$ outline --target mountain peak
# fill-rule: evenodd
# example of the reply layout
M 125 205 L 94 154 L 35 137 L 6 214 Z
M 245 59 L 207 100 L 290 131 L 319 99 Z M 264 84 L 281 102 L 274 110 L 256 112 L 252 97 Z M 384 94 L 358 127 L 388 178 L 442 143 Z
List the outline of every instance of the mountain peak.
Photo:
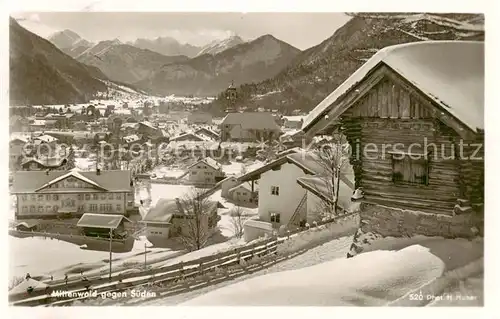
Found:
M 200 55 L 207 54 L 214 55 L 240 44 L 245 43 L 245 41 L 239 36 L 235 34 L 232 34 L 226 38 L 219 40 L 217 40 L 213 41 L 201 49 L 197 56 L 202 56 Z

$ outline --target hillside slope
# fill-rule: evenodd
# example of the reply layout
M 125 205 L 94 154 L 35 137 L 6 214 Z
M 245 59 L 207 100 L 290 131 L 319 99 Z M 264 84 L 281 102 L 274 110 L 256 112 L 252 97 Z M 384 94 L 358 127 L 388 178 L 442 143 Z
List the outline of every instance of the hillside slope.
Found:
M 88 102 L 98 91 L 106 91 L 106 85 L 100 79 L 106 80 L 106 76 L 98 69 L 80 63 L 61 51 L 50 42 L 21 27 L 14 19 L 10 18 L 10 46 L 9 50 L 10 74 L 10 105 L 42 104 L 59 104 Z
M 303 52 L 291 65 L 274 77 L 256 84 L 244 84 L 238 88 L 238 106 L 245 106 L 249 108 L 262 107 L 272 109 L 279 109 L 286 113 L 299 109 L 305 111 L 309 111 L 344 81 L 378 50 L 387 46 L 410 42 L 432 40 L 477 40 L 484 41 L 484 16 L 477 14 L 448 14 L 388 13 L 381 14 L 369 13 L 349 14 L 352 18 L 329 38 L 318 45 Z M 214 112 L 225 108 L 226 101 L 221 94 L 211 107 Z
M 197 95 L 204 96 L 216 95 L 225 89 L 231 82 L 242 83 L 257 82 L 276 75 L 295 59 L 301 51 L 294 47 L 269 35 L 265 35 L 253 41 L 237 45 L 220 53 L 214 55 L 206 54 L 184 62 L 165 65 L 145 80 L 137 83 L 137 86 L 152 93 L 166 95 L 172 94 L 181 95 Z
M 110 40 L 108 41 L 102 41 L 90 48 L 75 57 L 80 62 L 99 68 L 109 79 L 131 84 L 139 81 L 150 75 L 153 71 L 158 69 L 167 64 L 189 60 L 186 56 L 167 56 L 145 49 L 141 49 L 128 44 L 124 44 L 117 40 Z

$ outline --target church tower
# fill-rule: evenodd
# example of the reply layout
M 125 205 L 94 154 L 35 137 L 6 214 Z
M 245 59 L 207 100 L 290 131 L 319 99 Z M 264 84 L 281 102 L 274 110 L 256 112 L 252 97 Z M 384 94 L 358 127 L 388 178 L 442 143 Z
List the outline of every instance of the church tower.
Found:
M 236 102 L 237 94 L 236 88 L 234 86 L 234 82 L 232 82 L 230 86 L 226 89 L 225 96 L 228 103 L 227 104 L 226 113 L 232 112 L 236 112 L 237 111 L 235 106 Z

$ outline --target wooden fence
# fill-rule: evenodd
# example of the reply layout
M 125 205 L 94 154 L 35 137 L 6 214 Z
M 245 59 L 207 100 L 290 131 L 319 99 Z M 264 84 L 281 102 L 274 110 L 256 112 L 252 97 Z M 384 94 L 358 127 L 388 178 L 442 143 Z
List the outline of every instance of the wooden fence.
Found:
M 196 259 L 152 269 L 125 274 L 113 275 L 110 279 L 105 275 L 96 275 L 92 277 L 87 277 L 90 281 L 93 290 L 97 291 L 98 297 L 103 293 L 123 292 L 133 287 L 137 288 L 142 286 L 155 287 L 161 292 L 165 292 L 169 294 L 180 293 L 193 288 L 193 284 L 186 285 L 178 284 L 188 278 L 192 278 L 209 273 L 241 265 L 242 261 L 247 262 L 255 258 L 260 259 L 272 256 L 278 257 L 278 245 L 284 242 L 293 235 L 303 231 L 303 229 L 292 232 L 288 232 L 285 237 L 274 236 L 267 239 L 262 239 L 250 244 Z M 91 296 L 79 297 L 54 297 L 47 291 L 29 293 L 9 296 L 10 305 L 19 306 L 52 305 L 61 305 L 70 304 L 78 300 L 91 299 Z M 56 284 L 51 286 L 51 291 L 64 290 L 64 291 L 85 292 L 85 283 L 81 281 Z M 317 227 L 354 215 L 346 214 L 337 218 L 317 223 Z M 196 287 L 205 283 L 211 279 L 203 278 Z M 226 273 L 225 278 L 235 278 Z

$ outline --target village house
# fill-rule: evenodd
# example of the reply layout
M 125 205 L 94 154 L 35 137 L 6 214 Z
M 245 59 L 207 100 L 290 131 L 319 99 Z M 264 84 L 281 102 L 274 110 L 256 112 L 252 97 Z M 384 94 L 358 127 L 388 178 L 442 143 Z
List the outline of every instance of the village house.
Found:
M 25 145 L 28 143 L 29 137 L 25 136 L 20 136 L 13 138 L 9 143 L 9 167 L 12 169 L 18 166 L 21 162 L 21 161 L 25 154 Z
M 194 133 L 197 135 L 202 135 L 207 137 L 215 141 L 219 140 L 220 136 L 218 133 L 206 127 L 202 127 L 194 131 Z
M 186 132 L 170 138 L 171 143 L 172 142 L 191 141 L 195 141 L 199 142 L 210 141 L 210 139 L 205 137 L 206 136 L 201 136 L 191 132 Z
M 56 121 L 54 125 L 54 128 L 61 129 L 71 129 L 73 128 L 73 124 L 75 121 L 75 114 L 73 113 L 61 113 L 63 114 L 58 113 L 54 114 L 50 113 L 45 116 L 46 124 L 48 120 L 52 120 Z M 49 129 L 49 126 L 45 128 Z
M 177 199 L 161 199 L 146 213 L 141 221 L 146 227 L 146 235 L 147 239 L 153 242 L 158 238 L 163 239 L 185 235 L 190 233 L 189 219 L 195 218 L 193 210 L 186 206 L 187 202 Z M 217 209 L 222 206 L 218 202 L 202 200 L 201 208 L 203 211 L 199 216 L 201 217 L 199 225 L 205 232 L 215 228 L 220 218 L 217 213 Z
M 241 182 L 250 182 L 250 191 L 255 191 L 254 181 L 258 180 L 259 189 L 258 196 L 258 206 L 259 220 L 271 223 L 274 228 L 294 226 L 298 226 L 307 221 L 321 220 L 319 212 L 321 208 L 317 205 L 322 200 L 317 198 L 317 194 L 309 190 L 298 182 L 300 178 L 316 176 L 317 179 L 329 179 L 324 166 L 319 157 L 310 152 L 302 151 L 283 156 L 270 163 L 237 178 Z M 340 183 L 339 206 L 340 210 L 349 210 L 349 200 L 354 190 L 354 186 L 350 178 L 349 168 L 345 168 L 345 172 L 341 174 Z M 325 196 L 334 197 L 332 191 Z
M 137 130 L 138 134 L 144 137 L 154 137 L 158 135 L 161 135 L 160 129 L 150 122 L 146 121 L 143 121 L 138 123 L 138 128 Z
M 65 157 L 53 156 L 55 157 L 24 157 L 20 163 L 20 167 L 22 170 L 29 171 L 52 170 L 65 170 L 67 163 L 67 158 Z
M 280 128 L 275 121 L 273 117 L 270 113 L 256 112 L 246 112 L 244 113 L 228 113 L 220 125 L 221 137 L 221 141 L 249 142 L 256 141 L 268 140 L 276 138 L 280 135 Z
M 205 157 L 188 167 L 187 169 L 189 177 L 188 176 L 189 181 L 195 184 L 215 184 L 224 178 L 224 173 L 223 173 L 221 164 L 209 157 Z
M 286 148 L 301 147 L 305 148 L 307 145 L 304 135 L 304 134 L 300 129 L 298 130 L 291 130 L 286 132 L 279 137 L 280 143 L 286 147 Z
M 17 197 L 15 215 L 17 219 L 47 218 L 51 219 L 66 216 L 78 217 L 86 213 L 116 214 L 125 215 L 134 210 L 134 193 L 132 177 L 130 171 L 115 170 L 111 171 L 102 171 L 95 171 L 18 171 L 13 174 L 13 187 L 11 193 Z
M 228 190 L 228 199 L 233 203 L 240 206 L 256 206 L 258 203 L 258 184 L 253 184 L 252 186 L 250 182 L 243 182 L 233 187 Z
M 301 129 L 303 122 L 304 116 L 283 116 L 283 127 L 289 129 Z
M 195 112 L 190 114 L 189 114 L 187 118 L 187 124 L 211 124 L 212 122 L 212 116 L 210 113 L 202 112 Z
M 353 152 L 351 160 L 354 170 L 356 188 L 362 189 L 364 196 L 361 207 L 361 232 L 372 232 L 386 236 L 401 236 L 411 234 L 451 237 L 470 237 L 482 232 L 483 226 L 482 216 L 484 197 L 484 42 L 443 41 L 426 41 L 388 47 L 379 51 L 349 78 L 319 104 L 304 121 L 303 130 L 307 135 L 328 135 L 339 130 L 345 135 L 353 150 L 362 150 Z M 362 147 L 373 145 L 369 150 Z
M 123 215 L 119 214 L 108 214 L 88 213 L 84 213 L 81 217 L 77 223 L 76 226 L 81 229 L 82 234 L 86 236 L 106 238 L 110 238 L 109 237 L 111 233 L 113 239 L 123 239 L 128 235 L 125 229 L 125 221 L 132 222 Z

